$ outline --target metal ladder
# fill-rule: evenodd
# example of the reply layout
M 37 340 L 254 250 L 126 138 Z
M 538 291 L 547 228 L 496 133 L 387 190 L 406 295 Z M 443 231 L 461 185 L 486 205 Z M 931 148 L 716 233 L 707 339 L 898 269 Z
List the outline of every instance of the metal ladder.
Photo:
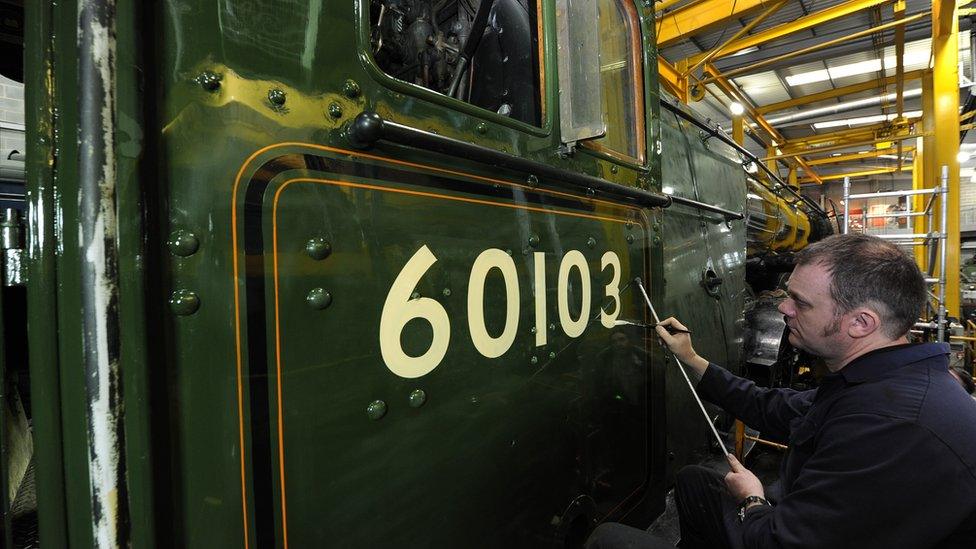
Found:
M 906 200 L 907 210 L 902 212 L 879 214 L 867 214 L 867 208 L 863 209 L 862 219 L 877 218 L 909 218 L 926 216 L 928 220 L 928 227 L 932 228 L 933 212 L 932 206 L 936 198 L 940 199 L 941 220 L 939 232 L 874 235 L 902 246 L 925 246 L 930 252 L 927 256 L 931 258 L 931 251 L 937 247 L 939 254 L 939 277 L 932 277 L 933 263 L 929 261 L 929 268 L 925 282 L 938 286 L 938 295 L 929 290 L 928 295 L 932 298 L 929 306 L 936 315 L 936 327 L 929 323 L 917 323 L 915 327 L 936 328 L 938 341 L 944 341 L 946 313 L 945 300 L 946 268 L 947 216 L 948 176 L 948 166 L 941 166 L 941 185 L 935 188 L 855 194 L 850 194 L 850 177 L 845 177 L 843 181 L 843 210 L 844 214 L 843 233 L 848 235 L 850 227 L 850 201 L 887 197 L 905 197 L 917 195 L 930 195 L 925 207 L 922 211 L 912 211 L 911 202 Z

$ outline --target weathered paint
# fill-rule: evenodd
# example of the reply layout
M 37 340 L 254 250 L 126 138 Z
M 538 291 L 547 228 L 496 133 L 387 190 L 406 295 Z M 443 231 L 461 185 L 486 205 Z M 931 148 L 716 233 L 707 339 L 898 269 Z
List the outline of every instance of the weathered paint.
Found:
M 87 399 L 88 452 L 94 544 L 100 547 L 119 547 L 127 545 L 128 534 L 125 478 L 122 394 L 120 367 L 118 259 L 115 195 L 116 172 L 115 129 L 115 0 L 83 0 L 78 3 L 79 103 L 80 116 L 78 130 L 79 158 L 79 229 L 82 264 L 83 333 Z

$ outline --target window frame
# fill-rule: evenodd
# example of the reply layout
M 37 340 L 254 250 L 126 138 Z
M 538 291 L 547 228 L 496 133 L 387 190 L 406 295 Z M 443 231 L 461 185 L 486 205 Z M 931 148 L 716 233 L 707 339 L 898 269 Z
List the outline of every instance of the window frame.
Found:
M 359 13 L 356 52 L 361 64 L 373 80 L 391 92 L 406 94 L 449 110 L 510 127 L 514 129 L 534 136 L 543 137 L 551 135 L 553 123 L 546 84 L 546 72 L 550 61 L 548 57 L 552 49 L 548 43 L 549 38 L 545 33 L 546 25 L 551 15 L 544 5 L 544 0 L 533 0 L 536 5 L 536 27 L 538 47 L 538 64 L 540 117 L 537 125 L 510 118 L 467 102 L 397 78 L 385 72 L 377 63 L 370 46 L 369 0 L 353 0 Z
M 642 51 L 642 44 L 643 40 L 640 19 L 634 4 L 628 0 L 610 0 L 623 8 L 624 17 L 631 46 L 630 55 L 634 69 L 631 81 L 634 95 L 635 111 L 635 138 L 638 145 L 637 158 L 616 150 L 597 142 L 600 137 L 581 141 L 581 146 L 621 162 L 641 167 L 645 165 L 647 158 L 646 127 L 646 116 L 644 86 L 644 71 Z M 611 121 L 607 120 L 608 126 Z

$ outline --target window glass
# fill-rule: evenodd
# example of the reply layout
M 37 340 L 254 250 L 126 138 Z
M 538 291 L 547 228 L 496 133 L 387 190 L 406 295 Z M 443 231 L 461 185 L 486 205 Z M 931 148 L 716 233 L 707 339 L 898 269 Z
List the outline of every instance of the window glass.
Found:
M 537 0 L 370 0 L 370 49 L 378 66 L 390 76 L 461 100 L 526 123 L 541 125 L 541 82 L 539 58 L 539 29 Z
M 624 159 L 642 163 L 644 155 L 644 136 L 643 87 L 641 67 L 641 42 L 639 25 L 634 7 L 625 0 L 599 0 L 600 54 L 600 72 L 602 87 L 602 101 L 607 130 L 604 136 L 586 142 L 587 146 Z

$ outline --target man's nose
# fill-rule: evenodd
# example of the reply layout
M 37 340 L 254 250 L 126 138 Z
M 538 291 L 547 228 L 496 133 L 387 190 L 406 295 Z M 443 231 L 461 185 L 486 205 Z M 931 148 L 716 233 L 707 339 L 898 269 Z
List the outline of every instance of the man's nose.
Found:
M 793 310 L 792 303 L 791 299 L 787 298 L 787 299 L 781 302 L 778 306 L 778 311 L 787 316 L 792 316 Z

